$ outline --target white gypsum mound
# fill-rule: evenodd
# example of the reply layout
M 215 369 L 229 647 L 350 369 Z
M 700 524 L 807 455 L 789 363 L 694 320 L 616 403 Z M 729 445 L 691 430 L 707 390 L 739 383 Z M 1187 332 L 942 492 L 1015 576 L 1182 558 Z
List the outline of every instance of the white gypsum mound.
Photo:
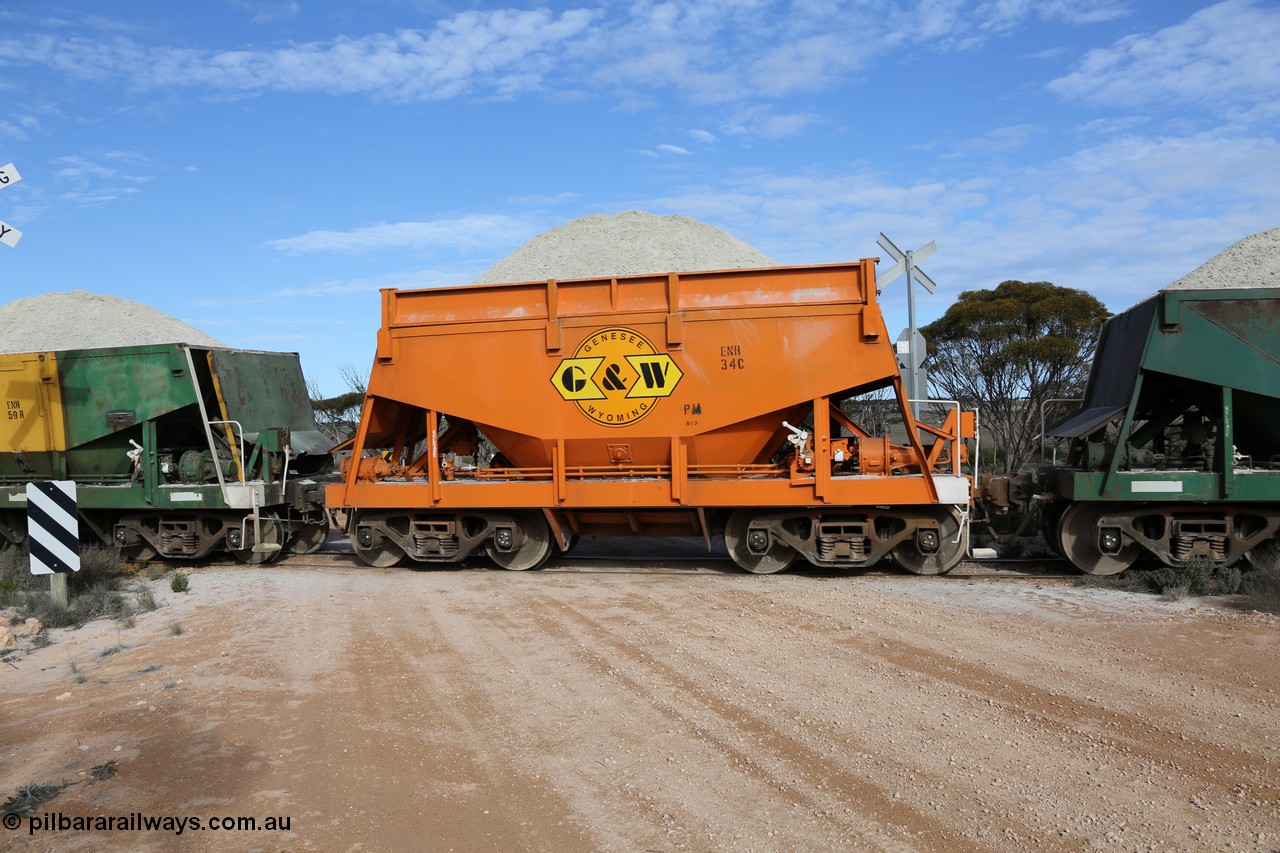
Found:
M 637 275 L 656 273 L 777 266 L 777 262 L 747 244 L 712 226 L 681 216 L 660 216 L 640 211 L 627 211 L 612 216 L 594 214 L 573 220 L 531 239 L 477 278 L 475 283 L 492 283 Z
M 9 353 L 98 348 L 181 342 L 207 346 L 227 346 L 221 342 L 176 318 L 141 303 L 80 290 L 71 292 L 54 292 L 14 300 L 0 307 L 0 352 Z
M 1262 287 L 1280 287 L 1280 228 L 1273 228 L 1246 237 L 1229 247 L 1202 265 L 1165 288 L 1169 290 L 1207 289 L 1228 289 Z

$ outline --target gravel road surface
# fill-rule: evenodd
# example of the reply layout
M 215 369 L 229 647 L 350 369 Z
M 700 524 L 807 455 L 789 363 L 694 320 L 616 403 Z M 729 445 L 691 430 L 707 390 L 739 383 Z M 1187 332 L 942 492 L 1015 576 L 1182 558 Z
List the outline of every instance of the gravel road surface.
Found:
M 69 831 L 28 835 L 28 820 L 0 841 L 13 850 L 829 851 L 834 850 L 1280 850 L 1280 622 L 1212 600 L 1174 602 L 1050 581 L 983 581 L 884 576 L 499 572 L 379 570 L 340 566 L 195 569 L 188 594 L 173 594 L 164 580 L 149 582 L 162 606 L 126 630 L 108 621 L 52 632 L 55 643 L 0 666 L 0 795 L 29 783 L 73 783 L 35 812 L 72 819 L 103 816 L 289 817 L 289 831 Z M 111 761 L 117 774 L 93 783 L 90 769 Z

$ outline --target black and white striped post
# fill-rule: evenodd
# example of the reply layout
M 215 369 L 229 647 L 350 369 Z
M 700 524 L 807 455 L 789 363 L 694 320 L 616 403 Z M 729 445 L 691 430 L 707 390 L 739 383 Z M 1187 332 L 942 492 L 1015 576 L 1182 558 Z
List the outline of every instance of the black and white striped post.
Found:
M 30 547 L 30 570 L 33 575 L 50 574 L 50 589 L 52 597 L 65 607 L 68 603 L 66 574 L 80 571 L 79 528 L 76 506 L 76 483 L 69 481 L 43 481 L 29 483 L 26 488 L 28 528 Z

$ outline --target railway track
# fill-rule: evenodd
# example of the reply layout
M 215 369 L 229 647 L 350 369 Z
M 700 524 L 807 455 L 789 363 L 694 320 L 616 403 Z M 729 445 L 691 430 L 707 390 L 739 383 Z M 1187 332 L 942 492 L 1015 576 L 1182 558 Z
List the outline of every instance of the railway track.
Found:
M 697 547 L 661 540 L 657 544 L 669 546 L 653 549 L 654 540 L 648 540 L 649 550 L 585 546 L 568 554 L 553 557 L 538 571 L 544 574 L 617 574 L 694 576 L 717 575 L 749 575 L 737 566 L 723 551 L 706 553 L 700 541 Z M 1080 573 L 1062 559 L 1033 558 L 991 559 L 964 560 L 948 574 L 933 576 L 943 580 L 1064 579 L 1081 577 Z M 291 556 L 278 565 L 283 570 L 337 568 L 368 568 L 355 555 L 345 536 L 333 536 L 327 544 L 313 555 Z M 826 578 L 851 576 L 868 577 L 929 577 L 913 575 L 886 561 L 874 567 L 864 570 L 837 570 L 798 564 L 787 570 L 788 574 Z M 426 564 L 408 564 L 398 569 L 438 570 L 495 573 L 500 571 L 481 556 L 456 565 L 436 569 Z M 229 557 L 201 562 L 210 566 L 233 566 L 238 564 Z

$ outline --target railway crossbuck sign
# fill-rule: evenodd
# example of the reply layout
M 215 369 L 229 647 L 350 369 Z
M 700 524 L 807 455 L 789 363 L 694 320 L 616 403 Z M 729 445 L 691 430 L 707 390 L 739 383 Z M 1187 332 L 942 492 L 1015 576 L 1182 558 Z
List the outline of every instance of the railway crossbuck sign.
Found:
M 908 396 L 911 400 L 921 400 L 927 398 L 927 381 L 921 367 L 924 359 L 924 338 L 918 333 L 916 325 L 913 282 L 918 282 L 932 295 L 938 286 L 917 264 L 937 252 L 936 242 L 931 241 L 917 250 L 902 251 L 884 234 L 880 233 L 876 242 L 895 261 L 894 265 L 877 274 L 877 284 L 882 287 L 904 273 L 907 277 L 907 285 L 909 328 L 899 339 L 898 354 L 899 361 L 904 367 Z M 913 410 L 918 417 L 919 405 L 913 404 Z M 901 343 L 907 343 L 904 352 Z
M 0 242 L 13 249 L 22 237 L 22 232 L 0 220 Z M 0 168 L 0 189 L 4 189 L 13 184 L 21 181 L 21 177 L 13 163 L 9 163 Z

